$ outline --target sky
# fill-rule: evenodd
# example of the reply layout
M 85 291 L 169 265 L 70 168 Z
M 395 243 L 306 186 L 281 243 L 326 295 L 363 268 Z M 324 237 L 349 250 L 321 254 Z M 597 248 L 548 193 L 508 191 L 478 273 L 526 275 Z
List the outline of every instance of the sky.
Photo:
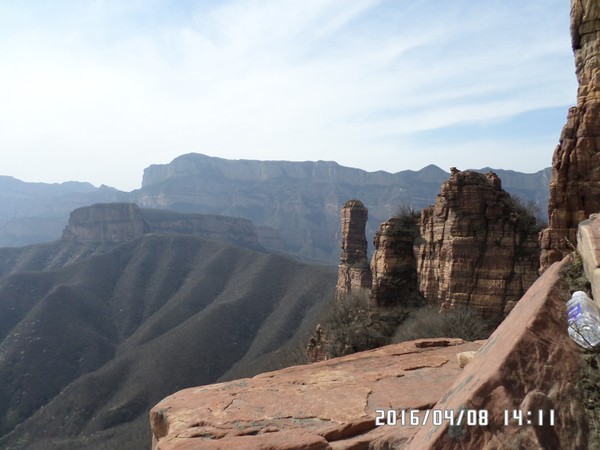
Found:
M 165 164 L 181 154 L 194 152 L 231 159 L 311 161 L 326 160 L 357 168 L 393 172 L 435 164 L 444 169 L 490 167 L 532 172 L 548 167 L 569 107 L 575 104 L 577 87 L 569 35 L 569 2 L 565 0 L 121 0 L 0 0 L 0 174 L 38 182 L 86 181 L 131 190 L 140 187 L 144 168 L 152 164 Z

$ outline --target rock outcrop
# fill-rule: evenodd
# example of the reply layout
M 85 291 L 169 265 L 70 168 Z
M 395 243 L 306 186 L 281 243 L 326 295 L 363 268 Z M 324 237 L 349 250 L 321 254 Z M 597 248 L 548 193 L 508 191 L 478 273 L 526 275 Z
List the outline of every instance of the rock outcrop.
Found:
M 542 271 L 571 251 L 576 244 L 578 223 L 586 219 L 589 215 L 600 211 L 600 6 L 596 0 L 572 0 L 571 17 L 571 33 L 572 45 L 575 56 L 576 72 L 579 85 L 577 97 L 577 106 L 569 109 L 567 122 L 561 134 L 559 144 L 553 154 L 548 213 L 549 219 L 549 227 L 541 233 L 540 242 L 542 249 L 540 264 Z
M 396 217 L 392 217 L 382 224 L 374 239 L 375 250 L 371 262 L 371 270 L 373 279 L 370 297 L 370 303 L 377 306 L 387 306 L 414 303 L 415 299 L 420 296 L 418 292 L 417 263 L 415 256 L 414 247 L 419 235 L 418 214 L 411 211 L 404 211 Z
M 192 448 L 205 449 L 285 450 L 302 449 L 340 449 L 363 448 L 385 449 L 406 439 L 417 431 L 415 426 L 375 427 L 376 409 L 392 410 L 428 409 L 436 402 L 461 372 L 456 359 L 456 353 L 475 350 L 482 346 L 480 342 L 465 343 L 459 339 L 433 339 L 426 341 L 412 341 L 309 365 L 292 367 L 275 372 L 261 374 L 252 378 L 183 390 L 168 397 L 151 409 L 150 418 L 153 435 L 153 450 L 163 450 Z
M 561 276 L 562 263 L 553 266 L 540 277 L 483 346 L 479 342 L 463 343 L 457 339 L 434 339 L 407 342 L 304 366 L 296 366 L 246 379 L 182 390 L 168 397 L 151 409 L 150 416 L 154 450 L 245 448 L 266 450 L 319 449 L 341 450 L 358 449 L 487 449 L 524 448 L 571 449 L 588 448 L 588 429 L 580 380 L 582 352 L 568 337 L 564 300 L 570 295 L 566 283 Z M 456 354 L 478 351 L 465 368 L 460 370 Z M 385 417 L 398 418 L 394 426 L 374 426 L 381 409 Z M 456 419 L 465 408 L 473 412 L 460 425 L 449 426 L 449 415 Z M 524 413 L 522 426 L 517 425 L 512 412 L 520 408 L 532 412 L 531 417 Z M 541 426 L 527 426 L 527 420 L 537 421 L 541 410 L 546 422 Z M 410 425 L 410 413 L 419 410 L 415 415 L 418 426 Z M 555 424 L 549 424 L 551 413 Z
M 577 249 L 582 258 L 584 271 L 587 278 L 590 282 L 593 298 L 600 305 L 600 214 L 592 214 L 589 219 L 580 223 L 578 229 L 578 245 Z
M 507 318 L 496 330 L 433 409 L 458 413 L 462 410 L 473 411 L 478 415 L 474 426 L 469 426 L 465 420 L 459 425 L 450 425 L 446 419 L 437 426 L 430 423 L 418 430 L 405 448 L 412 450 L 445 449 L 573 449 L 598 448 L 588 444 L 588 428 L 582 390 L 582 353 L 567 334 L 565 301 L 570 295 L 567 285 L 560 273 L 567 261 L 552 266 L 527 292 Z M 483 427 L 479 413 L 487 417 L 488 424 Z M 519 425 L 519 411 L 523 411 Z M 539 422 L 541 413 L 543 422 Z
M 223 216 L 199 214 L 188 214 L 162 210 L 142 209 L 133 203 L 104 203 L 76 209 L 72 213 L 68 224 L 63 233 L 62 240 L 81 242 L 93 242 L 102 243 L 127 241 L 149 233 L 164 233 L 193 234 L 211 240 L 226 242 L 258 250 L 260 246 L 254 226 L 250 220 Z
M 503 314 L 508 302 L 518 300 L 537 277 L 539 254 L 537 239 L 536 219 L 514 200 L 502 189 L 500 179 L 492 172 L 485 175 L 470 171 L 461 172 L 453 167 L 450 179 L 444 183 L 434 205 L 424 210 L 421 215 L 418 257 L 419 290 L 429 303 L 442 305 L 442 309 L 456 305 L 467 305 L 489 315 Z
M 267 226 L 279 230 L 286 252 L 317 260 L 339 264 L 339 211 L 345 201 L 352 198 L 360 198 L 369 208 L 368 236 L 374 235 L 381 223 L 390 217 L 390 207 L 400 204 L 408 204 L 420 209 L 432 203 L 448 173 L 432 164 L 418 171 L 407 170 L 393 174 L 382 171 L 368 172 L 325 161 L 309 162 L 230 160 L 198 154 L 186 154 L 178 157 L 168 164 L 150 166 L 144 172 L 143 187 L 131 193 L 130 200 L 142 207 L 166 209 L 189 213 L 214 214 L 246 218 L 258 226 Z M 547 207 L 549 168 L 532 174 L 498 170 L 506 189 Z M 0 180 L 0 202 L 3 200 Z M 270 245 L 265 239 L 264 245 Z
M 189 214 L 170 211 L 150 209 L 142 209 L 142 214 L 149 227 L 149 232 L 166 233 L 195 234 L 210 240 L 226 242 L 250 248 L 260 248 L 258 237 L 254 225 L 250 220 L 224 216 L 204 214 Z
M 366 289 L 370 289 L 372 280 L 367 254 L 367 242 L 365 233 L 368 216 L 368 209 L 358 200 L 348 200 L 341 209 L 341 226 L 342 230 L 341 255 L 338 273 L 338 279 L 336 291 L 336 299 L 342 299 L 350 292 L 354 290 L 358 291 Z
M 62 239 L 70 241 L 91 242 L 117 242 L 130 240 L 143 235 L 149 231 L 148 225 L 144 220 L 140 207 L 132 203 L 104 203 L 76 209 L 71 213 L 69 222 L 63 233 Z

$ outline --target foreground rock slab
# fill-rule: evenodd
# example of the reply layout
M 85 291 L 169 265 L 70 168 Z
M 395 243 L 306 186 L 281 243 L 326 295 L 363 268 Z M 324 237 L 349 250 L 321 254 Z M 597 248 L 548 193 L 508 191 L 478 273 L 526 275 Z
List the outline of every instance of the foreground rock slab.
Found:
M 550 267 L 517 304 L 505 321 L 501 324 L 436 405 L 434 410 L 453 411 L 456 418 L 461 409 L 475 411 L 475 417 L 470 426 L 465 419 L 460 425 L 446 420 L 438 426 L 428 425 L 419 429 L 405 448 L 413 450 L 442 449 L 483 449 L 487 450 L 516 448 L 525 449 L 588 449 L 588 427 L 580 384 L 582 365 L 582 352 L 568 337 L 564 300 L 571 297 L 566 282 L 561 276 L 561 270 L 568 261 L 568 258 Z M 481 420 L 482 415 L 488 417 L 486 422 Z
M 462 371 L 457 362 L 456 353 L 477 350 L 483 342 L 464 342 L 459 339 L 433 339 L 408 342 L 304 366 L 298 366 L 259 375 L 253 378 L 183 390 L 163 400 L 151 410 L 150 418 L 153 435 L 153 450 L 188 449 L 333 449 L 390 448 L 400 448 L 417 429 L 409 424 L 377 427 L 375 423 L 376 410 L 424 410 L 433 406 Z
M 596 302 L 600 302 L 600 214 L 592 214 L 589 219 L 580 223 L 578 229 L 578 250 L 583 260 L 585 273 L 591 284 L 593 297 Z

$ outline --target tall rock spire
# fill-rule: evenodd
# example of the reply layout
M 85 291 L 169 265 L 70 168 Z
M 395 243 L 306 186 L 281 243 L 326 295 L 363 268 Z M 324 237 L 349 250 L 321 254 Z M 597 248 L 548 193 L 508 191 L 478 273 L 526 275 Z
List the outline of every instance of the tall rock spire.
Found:
M 554 262 L 558 261 L 576 245 L 578 223 L 586 219 L 589 215 L 600 211 L 600 3 L 596 0 L 571 0 L 571 33 L 572 45 L 575 57 L 576 73 L 579 85 L 577 99 L 577 106 L 569 109 L 567 122 L 561 134 L 559 143 L 553 155 L 548 214 L 549 218 L 549 226 L 540 234 L 540 245 L 542 249 L 540 264 L 541 272 Z
M 341 210 L 342 241 L 341 246 L 342 250 L 338 274 L 338 279 L 336 291 L 336 299 L 341 299 L 352 290 L 363 289 L 369 289 L 371 286 L 371 274 L 367 257 L 367 242 L 365 232 L 368 215 L 368 209 L 358 200 L 349 200 L 344 205 Z

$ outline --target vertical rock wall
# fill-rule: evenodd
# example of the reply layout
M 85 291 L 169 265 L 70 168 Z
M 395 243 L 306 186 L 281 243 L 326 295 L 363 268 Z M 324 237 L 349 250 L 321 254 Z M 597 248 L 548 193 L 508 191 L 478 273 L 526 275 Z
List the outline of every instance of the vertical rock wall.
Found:
M 339 300 L 353 290 L 368 289 L 371 287 L 371 272 L 369 266 L 367 255 L 367 242 L 365 233 L 368 216 L 368 209 L 358 200 L 350 200 L 342 206 L 341 214 L 342 236 L 341 250 L 342 248 L 340 263 L 338 273 L 338 279 L 336 291 L 336 299 Z
M 571 31 L 572 45 L 575 56 L 576 72 L 579 85 L 577 99 L 577 106 L 569 109 L 567 122 L 561 134 L 559 144 L 554 153 L 552 163 L 553 168 L 549 196 L 549 227 L 542 232 L 540 238 L 541 253 L 540 270 L 544 270 L 554 262 L 561 260 L 564 255 L 572 250 L 577 242 L 577 224 L 592 214 L 600 211 L 600 3 L 596 0 L 572 0 L 571 17 Z
M 370 303 L 377 306 L 388 306 L 402 304 L 411 304 L 419 299 L 423 300 L 418 293 L 417 266 L 414 250 L 414 244 L 419 235 L 418 214 L 407 211 L 396 217 L 391 218 L 382 224 L 374 239 L 375 250 L 371 262 L 371 269 L 373 280 L 370 298 Z
M 429 303 L 440 304 L 444 308 L 456 305 L 467 305 L 489 315 L 502 314 L 509 301 L 517 301 L 537 277 L 539 252 L 535 218 L 518 205 L 501 187 L 501 180 L 493 172 L 485 175 L 469 171 L 462 172 L 452 168 L 450 179 L 444 183 L 434 205 L 422 211 L 420 227 L 420 244 L 417 257 L 420 291 Z

